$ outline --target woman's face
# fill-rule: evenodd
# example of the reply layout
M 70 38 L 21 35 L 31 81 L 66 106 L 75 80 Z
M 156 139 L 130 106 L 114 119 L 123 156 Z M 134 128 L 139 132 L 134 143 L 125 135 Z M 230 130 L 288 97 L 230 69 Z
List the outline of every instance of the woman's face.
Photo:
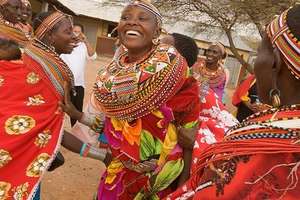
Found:
M 21 18 L 23 23 L 25 24 L 30 22 L 31 21 L 32 13 L 31 5 L 28 3 L 22 3 L 21 12 L 22 13 Z
M 21 19 L 21 10 L 22 4 L 20 0 L 8 0 L 8 1 L 5 5 L 1 6 L 1 11 L 4 18 L 6 20 L 14 24 L 17 24 Z
M 159 30 L 158 28 L 156 19 L 154 15 L 142 8 L 135 6 L 127 6 L 122 13 L 122 14 L 118 28 L 118 32 L 120 41 L 128 50 L 140 50 L 151 47 L 153 45 L 152 41 L 154 38 L 158 38 L 159 34 Z
M 217 64 L 220 59 L 221 59 L 222 55 L 222 50 L 216 45 L 211 45 L 207 50 L 205 56 L 206 54 L 206 62 L 209 64 Z
M 257 85 L 258 95 L 261 101 L 264 103 L 270 104 L 269 93 L 272 88 L 272 79 L 275 77 L 272 77 L 273 65 L 274 67 L 275 60 L 272 46 L 269 39 L 267 35 L 265 34 L 259 47 L 257 51 L 257 58 L 255 62 L 254 69 L 255 77 L 256 75 Z
M 76 38 L 73 32 L 73 27 L 72 23 L 70 19 L 65 18 L 57 24 L 54 28 L 54 30 L 51 34 L 50 32 L 50 40 L 55 49 L 58 54 L 70 54 L 76 46 L 75 42 L 76 40 Z

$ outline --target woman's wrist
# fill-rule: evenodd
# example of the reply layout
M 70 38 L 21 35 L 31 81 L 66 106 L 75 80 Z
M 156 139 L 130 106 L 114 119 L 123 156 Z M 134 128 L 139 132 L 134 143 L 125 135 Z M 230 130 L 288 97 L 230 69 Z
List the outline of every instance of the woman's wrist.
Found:
M 78 121 L 83 124 L 89 127 L 91 127 L 93 124 L 93 119 L 87 114 L 83 112 L 80 112 L 80 115 L 79 112 L 77 116 L 79 117 Z
M 107 161 L 108 157 L 107 155 L 108 153 L 107 149 L 103 149 L 96 147 L 92 146 L 91 144 L 85 143 L 84 143 L 80 151 L 80 156 L 85 157 L 87 157 L 102 161 L 103 162 Z

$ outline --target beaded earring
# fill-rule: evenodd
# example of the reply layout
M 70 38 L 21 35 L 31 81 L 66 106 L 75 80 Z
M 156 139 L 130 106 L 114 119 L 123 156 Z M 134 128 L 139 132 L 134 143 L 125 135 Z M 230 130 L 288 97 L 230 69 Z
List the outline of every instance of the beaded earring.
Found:
M 277 89 L 271 89 L 269 93 L 269 96 L 272 103 L 273 107 L 277 108 L 280 107 L 281 103 L 280 96 L 280 91 Z

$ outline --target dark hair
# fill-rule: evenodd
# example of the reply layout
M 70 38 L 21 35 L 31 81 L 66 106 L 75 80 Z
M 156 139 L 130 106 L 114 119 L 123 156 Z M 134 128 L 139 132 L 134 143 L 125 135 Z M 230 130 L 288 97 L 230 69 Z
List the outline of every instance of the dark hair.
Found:
M 187 62 L 189 67 L 191 67 L 197 62 L 199 51 L 198 47 L 194 39 L 188 36 L 181 34 L 177 33 L 173 33 L 172 35 L 174 39 L 175 45 L 175 47 L 180 54 L 185 58 Z
M 5 60 L 16 60 L 21 59 L 21 51 L 18 44 L 15 42 L 14 41 L 1 38 L 0 39 L 0 51 L 5 51 L 6 55 L 5 54 L 1 54 L 0 57 L 0 59 Z
M 81 28 L 82 33 L 84 33 L 84 26 L 82 24 L 78 23 L 74 23 L 73 27 L 74 25 L 74 27 L 77 26 Z
M 34 31 L 36 31 L 40 25 L 41 25 L 44 20 L 52 14 L 54 13 L 54 11 L 51 11 L 47 12 L 42 12 L 36 15 L 36 16 L 33 20 L 33 27 Z M 49 31 L 54 31 L 58 28 L 57 24 Z
M 296 5 L 290 9 L 287 14 L 287 24 L 292 33 L 299 42 L 300 40 L 300 28 L 299 30 L 300 22 L 300 5 Z

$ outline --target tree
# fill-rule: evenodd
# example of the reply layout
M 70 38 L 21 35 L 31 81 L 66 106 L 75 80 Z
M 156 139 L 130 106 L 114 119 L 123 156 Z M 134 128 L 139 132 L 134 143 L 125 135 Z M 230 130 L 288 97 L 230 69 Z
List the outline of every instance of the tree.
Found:
M 291 5 L 295 4 L 296 0 L 154 0 L 153 3 L 160 8 L 164 18 L 169 19 L 166 21 L 179 21 L 177 20 L 185 21 L 187 20 L 192 23 L 193 28 L 199 32 L 210 29 L 215 30 L 217 29 L 222 31 L 227 36 L 230 50 L 239 62 L 251 73 L 253 73 L 253 67 L 243 59 L 243 58 L 239 53 L 234 41 L 233 36 L 238 29 L 247 25 L 253 24 L 261 35 L 263 34 L 264 26 L 275 14 L 278 14 L 287 8 Z M 114 1 L 106 1 L 107 4 L 118 5 L 126 1 L 116 0 Z
M 231 0 L 230 2 L 232 7 L 238 11 L 244 16 L 245 16 L 245 22 L 249 22 L 254 24 L 262 37 L 264 30 L 265 23 L 266 25 L 274 16 L 274 15 L 278 14 L 287 9 L 291 6 L 296 4 L 297 0 L 250 0 L 252 1 L 246 0 Z
M 294 0 L 272 0 L 175 0 L 156 0 L 155 2 L 163 11 L 164 15 L 171 16 L 176 16 L 177 19 L 183 19 L 193 21 L 195 26 L 201 26 L 203 28 L 209 29 L 213 27 L 217 27 L 223 31 L 226 35 L 230 46 L 229 47 L 231 51 L 238 61 L 251 73 L 253 73 L 253 67 L 243 59 L 243 58 L 239 53 L 234 41 L 233 36 L 235 30 L 250 23 L 254 24 L 261 36 L 263 34 L 264 26 L 275 14 L 278 14 L 297 2 Z

